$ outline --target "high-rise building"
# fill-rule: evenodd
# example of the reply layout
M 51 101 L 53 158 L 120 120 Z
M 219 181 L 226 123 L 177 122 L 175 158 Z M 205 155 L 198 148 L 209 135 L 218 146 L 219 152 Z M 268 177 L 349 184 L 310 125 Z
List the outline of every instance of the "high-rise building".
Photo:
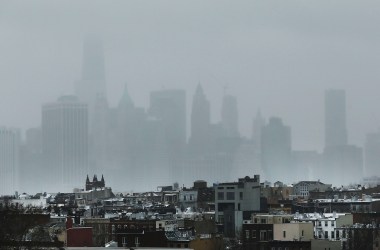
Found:
M 46 180 L 48 185 L 46 190 L 58 191 L 69 191 L 76 187 L 81 187 L 83 178 L 88 172 L 88 105 L 81 102 L 74 96 L 62 96 L 55 102 L 43 105 L 42 110 L 42 141 L 43 155 L 45 160 Z
M 235 97 L 231 95 L 225 95 L 222 102 L 221 121 L 222 127 L 224 131 L 225 136 L 230 137 L 239 137 L 238 124 L 238 114 L 237 101 L 236 97 Z
M 279 180 L 284 181 L 291 181 L 291 137 L 291 130 L 289 126 L 285 126 L 280 118 L 273 117 L 269 119 L 269 123 L 262 128 L 261 141 L 262 146 L 261 149 L 262 167 L 267 179 L 274 182 Z
M 380 162 L 380 131 L 375 133 L 371 133 L 366 136 L 365 149 L 365 163 L 364 172 L 366 177 L 377 176 L 379 176 Z
M 105 62 L 104 55 L 103 44 L 100 38 L 94 35 L 89 35 L 84 39 L 83 50 L 82 73 L 81 79 L 77 82 L 76 89 L 76 94 L 80 101 L 88 104 L 89 114 L 90 119 L 88 120 L 92 123 L 93 122 L 92 115 L 94 111 L 97 98 L 99 95 L 106 98 L 107 93 L 106 93 L 105 70 Z
M 186 94 L 184 90 L 176 89 L 166 89 L 163 90 L 151 92 L 150 97 L 150 103 L 149 114 L 157 118 L 158 119 L 162 120 L 164 128 L 164 133 L 167 140 L 167 146 L 171 149 L 173 153 L 179 150 L 183 150 L 184 146 L 186 142 Z
M 0 195 L 11 195 L 18 191 L 19 185 L 19 161 L 20 139 L 20 133 L 18 129 L 14 129 L 2 127 L 0 127 Z
M 331 147 L 342 146 L 347 145 L 347 139 L 346 116 L 346 104 L 345 91 L 340 89 L 330 89 L 325 91 L 325 148 Z
M 211 138 L 210 121 L 210 104 L 205 95 L 202 86 L 198 84 L 196 91 L 193 97 L 193 100 L 191 114 L 191 133 L 189 141 L 189 145 L 190 153 L 197 155 L 205 154 L 209 153 L 210 149 Z
M 168 171 L 172 176 L 171 178 L 174 180 L 182 179 L 184 174 L 181 166 L 183 163 L 183 156 L 186 143 L 186 94 L 184 90 L 178 89 L 165 89 L 162 90 L 151 92 L 150 97 L 149 115 L 159 120 L 161 124 L 162 134 L 164 138 L 163 143 L 161 146 L 166 153 L 169 162 Z

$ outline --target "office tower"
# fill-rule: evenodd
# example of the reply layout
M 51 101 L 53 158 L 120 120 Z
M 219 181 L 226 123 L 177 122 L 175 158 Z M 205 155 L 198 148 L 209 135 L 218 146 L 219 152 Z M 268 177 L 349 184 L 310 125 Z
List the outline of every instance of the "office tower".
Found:
M 282 181 L 291 181 L 292 174 L 291 173 L 291 131 L 290 127 L 284 125 L 281 119 L 276 117 L 269 118 L 269 123 L 265 125 L 262 129 L 261 143 L 262 143 L 261 151 L 262 161 L 262 166 L 267 179 L 274 182 L 279 180 Z
M 43 105 L 42 110 L 42 142 L 43 154 L 45 162 L 46 177 L 43 178 L 48 182 L 47 190 L 65 192 L 69 191 L 73 188 L 82 186 L 83 178 L 88 172 L 88 105 L 81 102 L 74 96 L 62 96 L 55 102 Z
M 205 95 L 202 87 L 199 83 L 193 96 L 193 100 L 191 114 L 191 133 L 189 141 L 189 149 L 191 154 L 197 155 L 201 155 L 206 154 L 210 152 L 211 139 L 210 122 L 210 104 Z
M 180 167 L 182 163 L 184 150 L 186 143 L 186 94 L 184 90 L 176 89 L 165 89 L 162 90 L 151 92 L 150 97 L 150 101 L 149 114 L 157 119 L 161 122 L 162 133 L 164 137 L 163 147 L 169 160 L 169 173 L 172 174 L 173 181 L 183 177 L 182 167 Z
M 19 130 L 10 128 L 0 127 L 0 195 L 12 195 L 18 190 L 19 186 L 19 161 L 20 139 L 20 134 Z
M 325 91 L 325 148 L 332 147 L 347 145 L 347 139 L 346 116 L 346 106 L 345 91 L 338 89 L 330 89 Z
M 325 173 L 326 182 L 338 185 L 360 182 L 363 174 L 363 155 L 362 148 L 352 145 L 348 145 L 346 122 L 346 104 L 345 91 L 337 89 L 330 89 L 325 91 L 325 146 L 323 154 L 324 156 L 324 160 L 323 165 L 320 170 Z
M 365 165 L 364 169 L 365 177 L 377 176 L 380 177 L 379 168 L 380 170 L 380 131 L 375 133 L 371 133 L 366 136 L 365 147 Z
M 81 102 L 88 104 L 89 114 L 89 120 L 92 124 L 93 119 L 92 116 L 95 108 L 95 104 L 96 100 L 99 95 L 105 98 L 107 94 L 106 92 L 105 71 L 105 67 L 103 46 L 102 42 L 100 38 L 94 35 L 89 35 L 84 39 L 83 50 L 82 73 L 81 79 L 77 82 L 76 89 L 76 94 Z
M 224 131 L 224 135 L 227 137 L 239 137 L 238 126 L 238 114 L 237 101 L 236 97 L 235 97 L 231 95 L 225 95 L 222 102 L 221 121 L 222 127 Z

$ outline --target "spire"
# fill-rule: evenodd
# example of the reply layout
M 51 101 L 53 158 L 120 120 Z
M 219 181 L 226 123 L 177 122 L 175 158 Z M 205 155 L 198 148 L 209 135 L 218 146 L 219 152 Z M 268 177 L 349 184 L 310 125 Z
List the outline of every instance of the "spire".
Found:
M 97 179 L 97 175 L 95 174 L 93 178 L 93 182 L 97 182 L 98 180 Z
M 104 184 L 105 181 L 104 180 L 103 174 L 102 173 L 101 182 Z
M 132 100 L 129 94 L 127 84 L 125 84 L 124 91 L 122 96 L 119 102 L 119 107 L 134 107 L 133 101 Z
M 203 89 L 200 83 L 198 83 L 196 90 L 195 94 L 196 92 L 196 95 L 203 95 Z
M 86 183 L 87 183 L 91 182 L 89 181 L 89 177 L 87 173 Z

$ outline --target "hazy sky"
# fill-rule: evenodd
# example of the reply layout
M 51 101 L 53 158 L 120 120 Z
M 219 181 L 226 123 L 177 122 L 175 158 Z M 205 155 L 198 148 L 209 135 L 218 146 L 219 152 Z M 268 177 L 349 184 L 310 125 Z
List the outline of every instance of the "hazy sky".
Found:
M 286 124 L 292 127 L 293 149 L 321 149 L 323 142 L 323 95 L 326 88 L 346 88 L 349 142 L 362 145 L 366 133 L 375 131 L 380 125 L 380 28 L 380 0 L 322 0 L 314 1 L 296 0 L 198 1 L 160 0 L 142 1 L 30 1 L 0 0 L 0 125 L 24 128 L 39 126 L 41 117 L 41 104 L 55 100 L 62 94 L 73 93 L 75 81 L 80 80 L 83 37 L 89 33 L 97 33 L 104 41 L 106 61 L 106 75 L 109 101 L 112 107 L 119 101 L 123 87 L 127 81 L 133 99 L 137 105 L 147 107 L 149 100 L 149 91 L 164 88 L 186 88 L 189 108 L 197 82 L 201 82 L 211 103 L 213 121 L 219 121 L 224 86 L 228 86 L 227 92 L 237 96 L 240 114 L 240 130 L 245 135 L 250 135 L 252 119 L 259 107 L 265 117 L 281 116 Z

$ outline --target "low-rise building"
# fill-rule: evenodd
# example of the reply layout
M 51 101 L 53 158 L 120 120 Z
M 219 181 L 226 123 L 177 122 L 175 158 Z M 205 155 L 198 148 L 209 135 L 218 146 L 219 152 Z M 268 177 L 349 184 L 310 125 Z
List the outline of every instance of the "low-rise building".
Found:
M 240 231 L 244 219 L 250 219 L 251 213 L 260 211 L 260 176 L 255 174 L 254 178 L 247 177 L 238 179 L 238 182 L 222 183 L 216 184 L 214 188 L 215 190 L 215 219 L 218 224 L 221 231 L 228 237 L 235 237 L 236 232 Z

